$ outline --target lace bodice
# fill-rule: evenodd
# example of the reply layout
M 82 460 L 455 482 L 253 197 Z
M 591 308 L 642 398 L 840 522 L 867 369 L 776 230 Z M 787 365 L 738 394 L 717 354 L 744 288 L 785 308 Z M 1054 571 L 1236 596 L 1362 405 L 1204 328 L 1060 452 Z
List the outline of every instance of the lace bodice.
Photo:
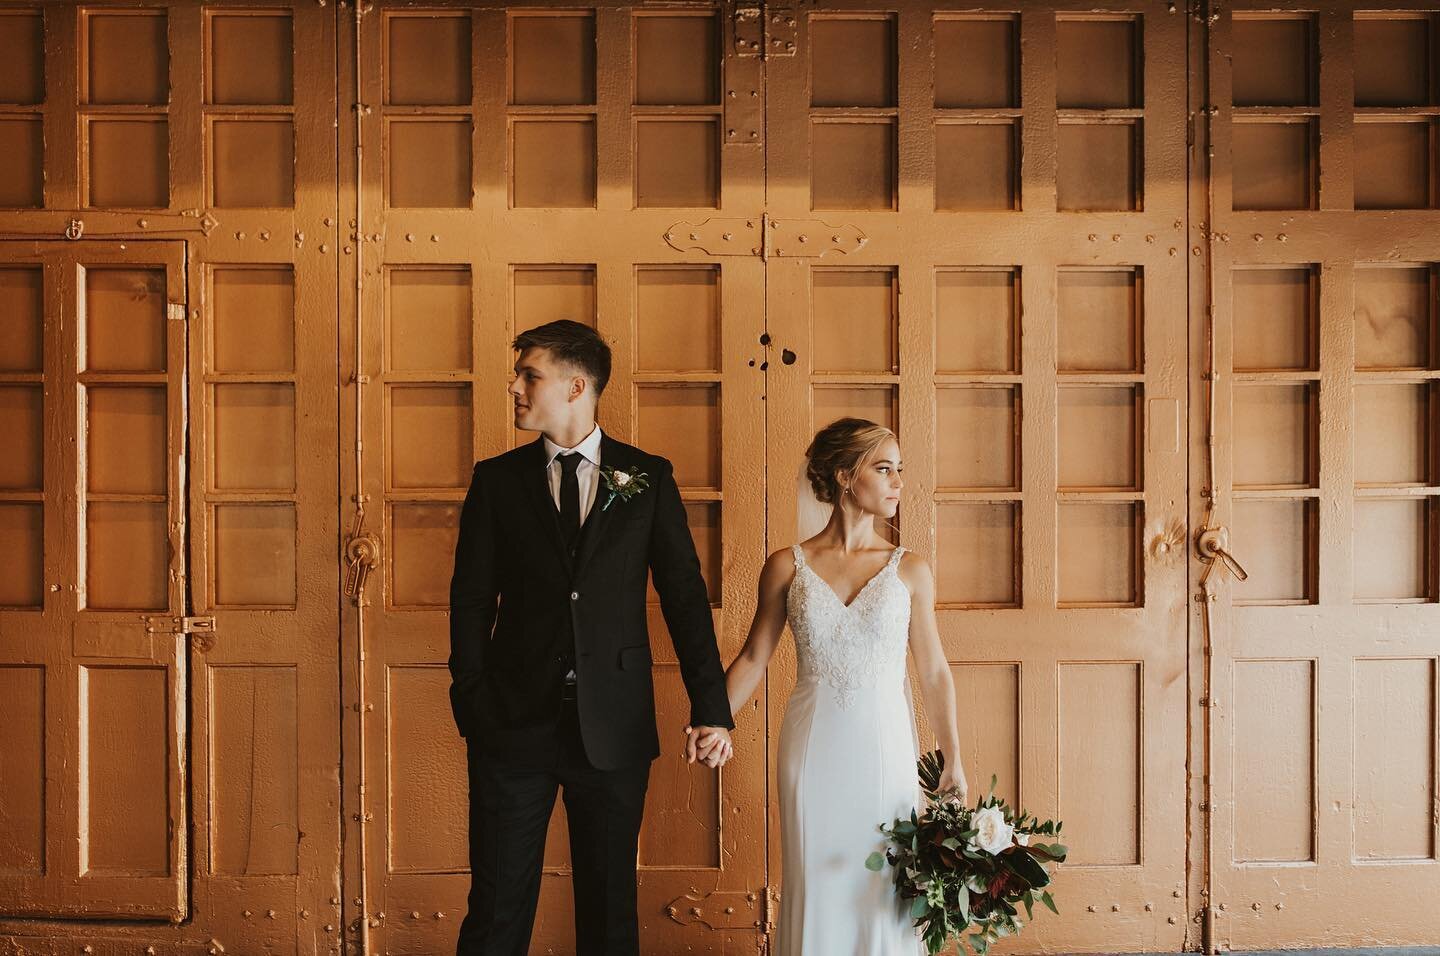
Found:
M 839 705 L 849 707 L 857 690 L 893 680 L 898 685 L 904 678 L 910 614 L 910 592 L 897 574 L 903 547 L 896 547 L 885 565 L 867 582 L 849 605 L 845 605 L 833 589 L 808 566 L 801 545 L 792 545 L 796 571 L 787 596 L 787 615 L 797 643 L 798 678 L 817 678 L 834 689 Z

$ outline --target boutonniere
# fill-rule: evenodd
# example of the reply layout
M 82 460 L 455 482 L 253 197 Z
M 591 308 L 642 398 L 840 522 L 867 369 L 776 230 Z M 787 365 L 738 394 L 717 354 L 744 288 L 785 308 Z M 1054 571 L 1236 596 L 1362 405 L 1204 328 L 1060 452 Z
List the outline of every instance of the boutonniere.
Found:
M 618 496 L 624 502 L 648 489 L 648 475 L 644 472 L 629 472 L 610 467 L 602 466 L 600 470 L 608 495 L 600 510 L 605 511 Z

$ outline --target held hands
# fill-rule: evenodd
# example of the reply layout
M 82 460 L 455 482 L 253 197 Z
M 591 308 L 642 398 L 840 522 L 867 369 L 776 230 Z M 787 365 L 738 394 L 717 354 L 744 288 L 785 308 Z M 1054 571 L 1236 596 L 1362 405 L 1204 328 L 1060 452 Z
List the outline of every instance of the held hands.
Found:
M 733 754 L 733 744 L 728 730 L 722 727 L 705 726 L 693 727 L 687 726 L 684 731 L 686 735 L 686 743 L 685 752 L 687 763 L 700 762 L 711 768 L 718 768 L 728 761 Z

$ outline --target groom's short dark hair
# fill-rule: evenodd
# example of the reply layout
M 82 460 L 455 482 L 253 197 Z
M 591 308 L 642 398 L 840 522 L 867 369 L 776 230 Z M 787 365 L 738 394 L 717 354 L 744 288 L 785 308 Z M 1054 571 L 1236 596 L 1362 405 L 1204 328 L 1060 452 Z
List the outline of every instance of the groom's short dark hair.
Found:
M 611 373 L 612 358 L 610 348 L 594 328 L 572 320 L 561 319 L 530 329 L 517 336 L 512 345 L 513 349 L 520 352 L 530 348 L 544 348 L 557 361 L 568 364 L 591 380 L 597 401 L 607 384 Z

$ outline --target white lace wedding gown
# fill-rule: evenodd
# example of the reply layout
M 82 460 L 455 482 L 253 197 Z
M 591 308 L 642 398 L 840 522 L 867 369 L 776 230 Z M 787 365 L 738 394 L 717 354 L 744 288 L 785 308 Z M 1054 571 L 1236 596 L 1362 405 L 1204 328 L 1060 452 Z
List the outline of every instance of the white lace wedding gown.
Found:
M 802 547 L 792 547 L 796 568 L 787 599 L 787 613 L 797 646 L 798 680 L 786 710 L 779 741 L 778 770 L 783 866 L 777 956 L 915 956 L 922 950 L 906 908 L 895 893 L 891 866 L 874 873 L 865 867 L 866 857 L 886 844 L 876 826 L 910 814 L 919 803 L 914 718 L 905 678 L 911 594 L 897 574 L 903 548 L 896 548 L 885 565 L 847 605 L 807 564 Z

